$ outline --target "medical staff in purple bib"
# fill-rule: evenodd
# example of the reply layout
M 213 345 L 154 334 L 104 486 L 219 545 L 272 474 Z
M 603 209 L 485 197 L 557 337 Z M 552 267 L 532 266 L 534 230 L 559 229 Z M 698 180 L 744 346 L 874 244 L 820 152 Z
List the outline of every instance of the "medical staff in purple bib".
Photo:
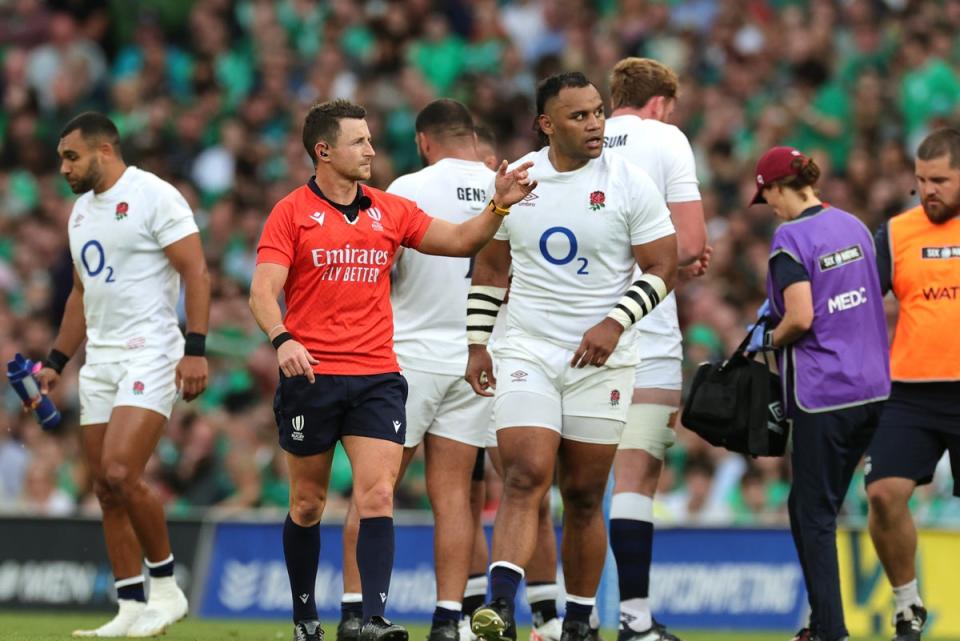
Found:
M 821 202 L 814 189 L 821 172 L 813 160 L 791 147 L 774 147 L 760 158 L 756 172 L 757 190 L 751 204 L 767 203 L 783 222 L 775 232 L 771 245 L 767 283 L 768 301 L 761 310 L 767 319 L 752 335 L 749 350 L 775 349 L 783 387 L 783 402 L 793 423 L 792 452 L 793 479 L 788 504 L 792 533 L 806 583 L 811 611 L 809 624 L 794 637 L 799 641 L 837 641 L 848 638 L 842 607 L 836 543 L 836 520 L 853 475 L 876 429 L 882 404 L 889 394 L 888 339 L 873 238 L 862 222 L 849 213 Z

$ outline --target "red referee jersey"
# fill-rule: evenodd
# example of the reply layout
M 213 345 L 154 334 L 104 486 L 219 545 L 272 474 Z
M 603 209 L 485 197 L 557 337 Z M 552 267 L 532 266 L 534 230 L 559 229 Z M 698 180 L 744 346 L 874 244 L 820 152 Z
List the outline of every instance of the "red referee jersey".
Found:
M 293 191 L 277 203 L 266 221 L 258 247 L 257 263 L 276 263 L 290 268 L 284 288 L 287 311 L 284 321 L 286 328 L 320 363 L 312 367 L 317 374 L 365 375 L 400 371 L 393 348 L 393 318 L 390 300 L 390 271 L 398 246 L 418 247 L 433 219 L 412 201 L 365 186 L 361 190 L 373 202 L 368 209 L 362 210 L 352 223 L 319 194 L 312 178 L 309 183 Z

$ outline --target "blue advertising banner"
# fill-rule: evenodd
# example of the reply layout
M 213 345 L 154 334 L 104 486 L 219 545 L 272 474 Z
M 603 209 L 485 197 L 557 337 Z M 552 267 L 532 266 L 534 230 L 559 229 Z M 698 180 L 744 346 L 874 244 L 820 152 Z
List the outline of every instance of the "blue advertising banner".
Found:
M 659 620 L 678 628 L 791 630 L 801 627 L 806 617 L 806 594 L 802 575 L 789 531 L 758 529 L 665 529 L 657 531 L 654 546 L 654 562 L 651 572 L 651 608 Z
M 788 530 L 663 529 L 657 532 L 651 581 L 651 604 L 658 619 L 672 626 L 690 629 L 796 629 L 805 615 L 806 594 Z M 202 589 L 199 616 L 223 618 L 285 618 L 290 616 L 291 599 L 281 545 L 281 524 L 221 523 L 216 526 L 208 573 Z M 388 616 L 400 621 L 429 621 L 435 604 L 431 525 L 413 525 L 397 527 L 395 567 L 388 604 Z M 322 619 L 337 620 L 342 589 L 342 527 L 325 525 L 321 530 L 322 546 L 316 591 L 318 609 Z M 610 567 L 601 594 L 600 612 L 616 611 L 617 598 L 615 569 Z M 530 621 L 523 597 L 518 600 L 520 622 Z
M 203 617 L 232 618 L 288 618 L 291 611 L 291 595 L 281 546 L 282 524 L 228 523 L 218 523 L 212 544 L 209 568 L 202 592 L 199 615 Z M 430 621 L 436 602 L 433 556 L 433 527 L 428 525 L 404 525 L 396 528 L 395 562 L 388 602 L 388 616 L 401 621 Z M 338 620 L 342 587 L 342 526 L 321 526 L 321 556 L 315 592 L 319 616 L 327 620 Z M 529 609 L 524 606 L 518 613 L 518 620 L 529 621 Z

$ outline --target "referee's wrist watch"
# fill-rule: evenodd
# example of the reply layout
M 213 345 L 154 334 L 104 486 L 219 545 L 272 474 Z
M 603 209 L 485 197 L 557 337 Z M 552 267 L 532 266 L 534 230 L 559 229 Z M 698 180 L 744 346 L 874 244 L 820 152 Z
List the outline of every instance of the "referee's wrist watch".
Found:
M 768 330 L 764 332 L 763 339 L 763 349 L 776 349 L 773 340 L 773 330 Z

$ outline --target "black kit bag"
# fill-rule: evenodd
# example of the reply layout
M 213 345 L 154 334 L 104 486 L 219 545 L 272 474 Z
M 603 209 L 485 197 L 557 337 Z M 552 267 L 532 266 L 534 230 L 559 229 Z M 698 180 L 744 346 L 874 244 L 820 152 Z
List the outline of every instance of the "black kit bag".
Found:
M 763 363 L 744 353 L 749 341 L 753 327 L 730 358 L 720 362 L 703 363 L 698 367 L 684 407 L 682 424 L 713 445 L 753 456 L 783 456 L 789 438 L 790 422 L 786 419 L 781 397 L 780 376 L 771 372 L 766 351 Z

